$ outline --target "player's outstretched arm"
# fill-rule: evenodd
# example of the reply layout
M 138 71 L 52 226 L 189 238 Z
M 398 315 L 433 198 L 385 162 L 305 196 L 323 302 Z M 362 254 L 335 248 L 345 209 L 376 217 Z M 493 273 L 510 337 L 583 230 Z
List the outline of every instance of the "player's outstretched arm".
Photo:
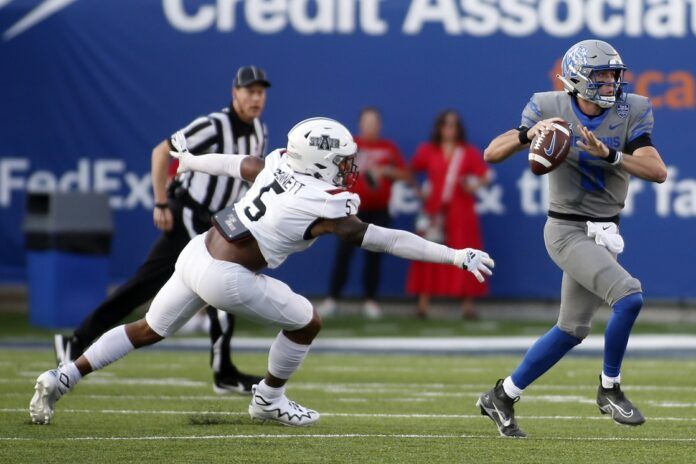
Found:
M 191 154 L 186 146 L 186 139 L 180 131 L 172 135 L 172 143 L 177 151 L 170 151 L 170 155 L 179 160 L 178 174 L 191 171 L 201 172 L 216 176 L 222 175 L 253 182 L 258 174 L 265 167 L 265 162 L 261 159 L 246 155 L 212 154 L 208 154 L 195 156 Z
M 406 231 L 381 227 L 363 222 L 355 216 L 351 215 L 343 218 L 322 220 L 313 227 L 312 236 L 318 236 L 323 234 L 332 233 L 352 244 L 374 252 L 385 252 L 406 259 L 444 264 L 450 264 L 473 273 L 481 283 L 484 279 L 484 275 L 491 275 L 494 262 L 487 253 L 474 249 L 468 249 L 457 250 L 428 241 L 417 235 Z
M 529 146 L 530 141 L 540 132 L 550 130 L 552 123 L 561 119 L 555 117 L 537 122 L 532 128 L 521 127 L 520 129 L 512 129 L 504 133 L 493 139 L 484 151 L 484 160 L 489 163 L 498 163 L 503 161 L 515 153 Z
M 253 182 L 258 174 L 264 168 L 265 164 L 264 160 L 248 155 L 208 154 L 195 156 L 188 153 L 181 153 L 172 151 L 170 154 L 179 160 L 178 174 L 191 171 L 200 172 L 216 176 L 227 176 L 244 180 L 249 182 Z

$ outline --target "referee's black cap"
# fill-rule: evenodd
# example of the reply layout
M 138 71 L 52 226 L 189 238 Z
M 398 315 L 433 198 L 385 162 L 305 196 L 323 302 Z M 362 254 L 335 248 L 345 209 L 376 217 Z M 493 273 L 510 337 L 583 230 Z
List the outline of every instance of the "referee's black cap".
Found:
M 249 66 L 243 66 L 238 69 L 235 77 L 234 84 L 235 87 L 246 87 L 255 84 L 260 84 L 266 87 L 270 87 L 271 83 L 267 79 L 265 71 L 257 66 L 251 65 Z

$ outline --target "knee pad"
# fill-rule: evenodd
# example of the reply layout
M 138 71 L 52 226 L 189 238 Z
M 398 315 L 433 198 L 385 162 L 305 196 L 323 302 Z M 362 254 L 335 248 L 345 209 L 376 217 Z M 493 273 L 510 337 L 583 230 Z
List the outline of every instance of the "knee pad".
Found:
M 624 298 L 638 293 L 642 293 L 642 288 L 641 283 L 638 279 L 631 277 L 627 277 L 617 282 L 610 290 L 608 295 L 607 302 L 612 307 L 619 301 Z
M 558 321 L 557 325 L 560 330 L 573 337 L 577 339 L 579 344 L 587 337 L 590 331 L 591 326 L 584 326 L 578 325 L 571 327 L 566 325 L 562 325 L 562 321 Z
M 320 318 L 315 316 L 315 311 L 313 306 L 310 301 L 300 295 L 296 296 L 300 298 L 295 298 L 294 304 L 296 307 L 296 317 L 298 328 L 289 330 L 295 330 L 306 327 L 306 326 L 311 324 L 318 325 L 317 332 L 321 329 L 322 322 Z

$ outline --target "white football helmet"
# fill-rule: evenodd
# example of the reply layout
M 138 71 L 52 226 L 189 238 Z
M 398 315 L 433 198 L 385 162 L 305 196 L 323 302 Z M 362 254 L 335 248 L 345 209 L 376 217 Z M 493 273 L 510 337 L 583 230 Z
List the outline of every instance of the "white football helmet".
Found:
M 349 187 L 357 176 L 357 168 L 355 161 L 357 146 L 347 128 L 337 121 L 323 117 L 316 117 L 302 121 L 293 127 L 288 133 L 287 156 L 287 165 L 296 172 L 310 175 L 339 187 Z

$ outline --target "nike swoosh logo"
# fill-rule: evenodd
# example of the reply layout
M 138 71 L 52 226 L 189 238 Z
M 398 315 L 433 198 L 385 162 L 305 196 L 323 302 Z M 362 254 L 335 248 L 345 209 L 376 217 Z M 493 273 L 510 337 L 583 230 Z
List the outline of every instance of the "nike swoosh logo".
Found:
M 506 427 L 510 426 L 511 422 L 511 419 L 507 418 L 500 412 L 495 404 L 493 404 L 493 406 L 502 424 Z
M 550 147 L 549 147 L 546 149 L 545 150 L 546 155 L 550 157 L 553 152 L 555 147 L 556 139 L 556 133 L 554 130 L 553 136 Z
M 622 125 L 624 123 L 617 123 L 619 124 L 609 125 L 609 130 L 613 130 Z
M 612 226 L 605 226 L 604 225 L 603 230 L 606 230 L 610 228 Z
M 633 416 L 634 411 L 632 409 L 629 414 L 628 412 L 627 412 L 607 398 L 607 401 L 622 415 L 627 418 L 629 418 Z

